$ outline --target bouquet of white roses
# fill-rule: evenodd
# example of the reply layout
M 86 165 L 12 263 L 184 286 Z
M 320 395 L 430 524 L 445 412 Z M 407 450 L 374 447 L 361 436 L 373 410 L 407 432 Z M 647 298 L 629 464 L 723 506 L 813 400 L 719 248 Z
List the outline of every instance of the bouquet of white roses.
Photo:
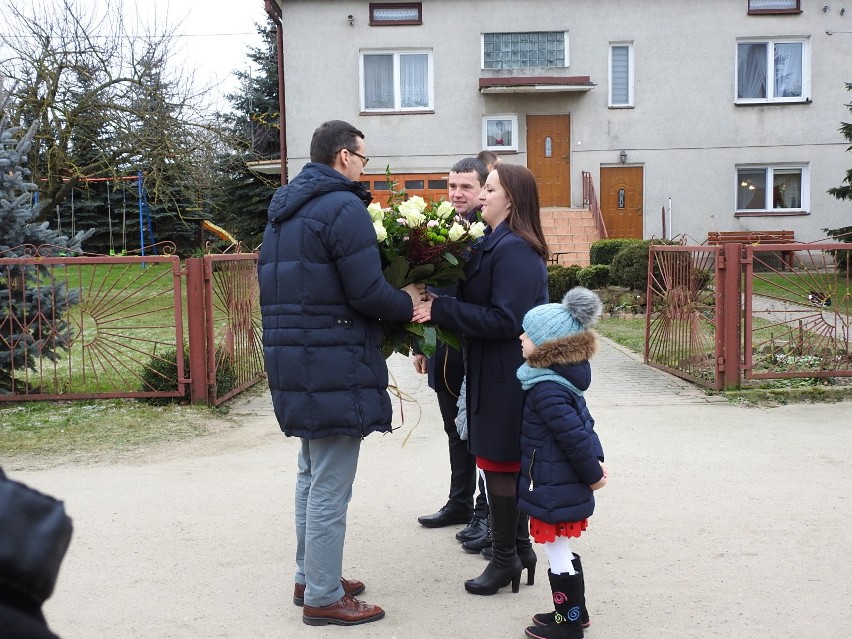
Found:
M 367 207 L 375 228 L 386 280 L 398 289 L 412 283 L 423 283 L 435 287 L 452 285 L 464 278 L 463 261 L 473 242 L 484 235 L 486 225 L 480 221 L 471 222 L 456 213 L 451 204 L 445 201 L 428 202 L 418 195 L 405 199 L 405 191 L 392 191 L 387 208 L 374 201 Z M 414 346 L 425 355 L 432 355 L 438 339 L 457 347 L 459 342 L 453 334 L 434 325 L 409 323 L 402 325 L 390 323 L 384 325 L 385 331 L 384 353 L 387 357 L 393 352 L 409 353 Z

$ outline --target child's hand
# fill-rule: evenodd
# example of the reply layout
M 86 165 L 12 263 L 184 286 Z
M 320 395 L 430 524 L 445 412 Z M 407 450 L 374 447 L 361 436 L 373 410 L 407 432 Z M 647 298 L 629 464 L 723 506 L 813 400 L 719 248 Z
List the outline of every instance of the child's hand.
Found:
M 599 481 L 589 487 L 594 491 L 598 490 L 606 485 L 608 478 L 608 470 L 606 466 L 603 462 L 599 462 L 601 466 L 603 473 L 603 477 Z

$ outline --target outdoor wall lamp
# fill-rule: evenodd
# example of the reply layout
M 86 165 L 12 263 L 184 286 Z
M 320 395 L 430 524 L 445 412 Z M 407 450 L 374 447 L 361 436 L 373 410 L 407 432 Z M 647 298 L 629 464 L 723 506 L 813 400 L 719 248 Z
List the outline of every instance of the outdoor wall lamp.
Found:
M 351 14 L 350 13 L 347 17 L 349 26 L 354 26 L 354 16 Z
M 625 164 L 627 160 L 627 155 L 626 150 L 621 150 L 619 155 L 621 163 Z

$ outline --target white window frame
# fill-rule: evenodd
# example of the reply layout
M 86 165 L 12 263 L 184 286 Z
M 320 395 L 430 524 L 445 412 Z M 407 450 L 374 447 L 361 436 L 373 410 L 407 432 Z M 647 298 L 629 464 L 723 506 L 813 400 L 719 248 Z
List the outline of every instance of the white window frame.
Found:
M 362 113 L 407 113 L 434 112 L 434 76 L 433 53 L 431 49 L 378 49 L 376 50 L 360 50 L 359 55 L 359 79 L 360 107 Z M 365 82 L 364 59 L 365 55 L 393 55 L 394 103 L 394 108 L 366 108 L 365 103 Z M 428 84 L 428 105 L 424 107 L 401 107 L 400 70 L 399 56 L 411 54 L 425 54 L 428 58 L 427 66 Z
M 734 68 L 734 104 L 799 103 L 805 103 L 810 102 L 811 83 L 810 40 L 806 37 L 749 38 L 737 39 L 735 43 Z M 767 44 L 767 77 L 766 81 L 767 93 L 767 98 L 739 98 L 739 48 L 740 44 Z M 775 44 L 784 44 L 787 43 L 802 43 L 802 85 L 801 96 L 787 97 L 774 97 L 775 83 L 774 52 Z
M 630 108 L 634 107 L 634 49 L 633 42 L 626 41 L 624 42 L 611 42 L 609 46 L 608 67 L 609 72 L 608 93 L 608 106 L 611 108 Z M 613 47 L 627 47 L 628 51 L 628 101 L 625 103 L 613 103 Z
M 516 114 L 496 114 L 482 117 L 482 149 L 497 152 L 518 152 L 518 119 Z M 510 144 L 503 144 L 499 145 L 493 144 L 489 144 L 489 127 L 498 121 L 503 122 L 509 121 L 511 134 Z
M 734 209 L 737 216 L 759 215 L 763 216 L 801 214 L 810 211 L 810 176 L 809 163 L 774 163 L 772 164 L 737 164 L 734 173 L 735 182 L 734 191 Z M 775 170 L 801 170 L 801 200 L 798 207 L 784 208 L 773 208 L 772 195 L 774 184 L 774 174 Z M 740 187 L 740 170 L 754 171 L 759 170 L 765 170 L 765 180 L 764 207 L 752 209 L 738 209 L 738 191 Z

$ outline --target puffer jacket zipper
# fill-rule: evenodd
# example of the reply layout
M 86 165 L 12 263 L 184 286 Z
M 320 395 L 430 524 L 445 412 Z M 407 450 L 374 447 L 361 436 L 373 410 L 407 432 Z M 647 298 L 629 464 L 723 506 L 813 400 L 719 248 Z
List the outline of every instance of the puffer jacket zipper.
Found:
M 537 451 L 537 449 L 533 449 L 529 466 L 528 470 L 529 478 L 529 486 L 528 491 L 532 493 L 534 489 L 533 472 L 533 468 L 535 463 L 535 459 Z

